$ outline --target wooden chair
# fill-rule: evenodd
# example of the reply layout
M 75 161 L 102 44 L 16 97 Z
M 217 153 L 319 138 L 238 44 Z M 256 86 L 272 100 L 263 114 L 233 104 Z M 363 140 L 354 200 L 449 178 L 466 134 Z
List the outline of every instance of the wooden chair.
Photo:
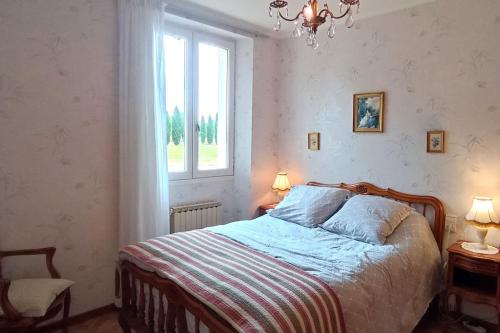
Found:
M 60 275 L 53 264 L 53 258 L 57 248 L 51 247 L 49 248 L 8 251 L 0 251 L 0 306 L 3 314 L 0 314 L 0 332 L 5 333 L 13 332 L 11 333 L 32 332 L 38 324 L 54 317 L 63 309 L 63 317 L 62 321 L 63 327 L 63 332 L 67 333 L 67 323 L 71 300 L 70 291 L 70 287 L 73 282 L 61 279 Z M 57 295 L 50 305 L 46 309 L 45 314 L 38 316 L 27 316 L 19 312 L 9 299 L 9 295 L 16 291 L 14 290 L 8 291 L 12 284 L 23 280 L 25 284 L 33 282 L 33 287 L 57 284 L 59 289 L 64 289 L 59 291 L 51 290 L 37 290 L 43 293 L 50 292 L 54 295 Z M 50 274 L 51 279 L 8 280 L 2 277 L 1 262 L 3 258 L 14 256 L 25 256 L 28 255 L 45 255 L 47 268 Z

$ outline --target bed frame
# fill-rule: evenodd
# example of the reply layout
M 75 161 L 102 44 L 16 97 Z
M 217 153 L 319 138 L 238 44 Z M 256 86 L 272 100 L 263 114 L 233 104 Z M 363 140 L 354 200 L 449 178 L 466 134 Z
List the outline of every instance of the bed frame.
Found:
M 116 282 L 118 290 L 121 284 L 122 306 L 119 316 L 119 322 L 124 332 L 131 332 L 131 329 L 139 333 L 187 333 L 188 329 L 186 313 L 191 313 L 195 320 L 195 333 L 200 333 L 200 323 L 204 323 L 211 333 L 227 333 L 235 331 L 227 321 L 186 292 L 178 285 L 169 279 L 158 276 L 156 273 L 147 271 L 128 261 L 120 263 L 120 271 Z M 341 188 L 349 190 L 357 194 L 382 196 L 407 203 L 429 219 L 440 252 L 442 247 L 445 218 L 444 207 L 440 200 L 434 197 L 407 194 L 390 189 L 383 189 L 369 183 L 364 182 L 355 184 L 327 184 L 311 182 L 306 185 Z M 152 295 L 153 291 L 157 292 L 162 302 L 155 302 L 154 298 L 146 295 Z

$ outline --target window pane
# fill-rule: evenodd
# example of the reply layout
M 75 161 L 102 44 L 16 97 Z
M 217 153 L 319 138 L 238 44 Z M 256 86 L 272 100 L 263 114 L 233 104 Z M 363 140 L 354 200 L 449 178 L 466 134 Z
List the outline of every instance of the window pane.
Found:
M 199 43 L 198 70 L 199 75 L 198 88 L 198 119 L 199 129 L 198 170 L 205 170 L 224 169 L 228 167 L 228 68 L 228 50 L 215 46 L 203 43 Z
M 168 117 L 167 121 L 168 163 L 169 172 L 183 172 L 187 171 L 186 142 L 186 84 L 185 70 L 186 50 L 187 43 L 185 39 L 174 36 L 167 35 L 164 37 L 165 57 L 166 87 L 166 102 Z

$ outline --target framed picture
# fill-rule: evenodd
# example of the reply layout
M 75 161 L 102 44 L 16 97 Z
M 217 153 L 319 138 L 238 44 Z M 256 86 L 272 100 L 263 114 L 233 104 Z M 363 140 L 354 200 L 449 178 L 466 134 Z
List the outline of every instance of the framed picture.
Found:
M 313 133 L 308 133 L 308 149 L 311 150 L 316 151 L 320 150 L 320 133 L 316 132 L 311 132 Z
M 356 94 L 354 95 L 353 110 L 353 132 L 384 132 L 384 102 L 385 92 L 377 92 L 375 93 L 368 93 Z
M 427 134 L 427 152 L 430 153 L 444 153 L 445 137 L 445 131 L 440 130 L 438 131 L 428 131 Z

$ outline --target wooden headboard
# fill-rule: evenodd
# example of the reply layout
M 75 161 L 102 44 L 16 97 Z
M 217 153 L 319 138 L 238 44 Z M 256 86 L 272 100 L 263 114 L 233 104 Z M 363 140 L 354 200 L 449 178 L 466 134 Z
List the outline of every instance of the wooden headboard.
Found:
M 434 234 L 435 239 L 438 245 L 440 251 L 442 250 L 445 221 L 445 214 L 444 207 L 441 201 L 434 197 L 408 194 L 396 191 L 392 189 L 382 189 L 370 183 L 364 182 L 353 184 L 339 183 L 341 184 L 326 184 L 315 182 L 310 182 L 306 184 L 311 186 L 332 187 L 345 189 L 357 194 L 370 195 L 374 195 L 386 197 L 409 204 L 428 219 Z

